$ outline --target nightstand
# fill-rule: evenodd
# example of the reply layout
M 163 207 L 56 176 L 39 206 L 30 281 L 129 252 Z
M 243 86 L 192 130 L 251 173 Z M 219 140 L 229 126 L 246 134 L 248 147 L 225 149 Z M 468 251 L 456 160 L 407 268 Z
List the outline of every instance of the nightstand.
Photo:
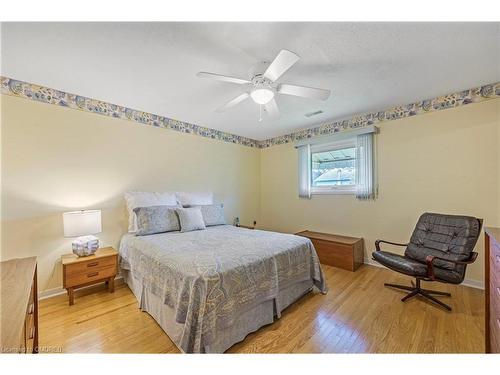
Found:
M 95 254 L 87 257 L 79 257 L 74 254 L 63 255 L 61 259 L 63 267 L 63 286 L 67 291 L 69 299 L 69 305 L 74 305 L 74 290 L 78 288 L 102 282 L 107 282 L 109 291 L 112 293 L 114 292 L 114 279 L 117 274 L 118 268 L 118 252 L 111 247 L 105 247 L 97 250 Z

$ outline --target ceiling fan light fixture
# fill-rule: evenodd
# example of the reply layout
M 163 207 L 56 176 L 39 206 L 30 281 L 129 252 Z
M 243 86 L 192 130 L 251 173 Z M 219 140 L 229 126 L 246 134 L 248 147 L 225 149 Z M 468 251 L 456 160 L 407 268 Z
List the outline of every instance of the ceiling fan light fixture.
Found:
M 271 63 L 265 62 L 257 63 L 251 71 L 252 78 L 249 80 L 213 73 L 205 72 L 198 72 L 196 76 L 204 78 L 209 78 L 220 81 L 242 85 L 244 92 L 215 110 L 220 113 L 244 101 L 250 96 L 254 102 L 260 106 L 265 106 L 264 110 L 270 118 L 279 118 L 280 112 L 274 97 L 278 94 L 291 95 L 299 97 L 321 100 L 327 100 L 330 95 L 330 90 L 277 82 L 300 58 L 296 53 L 282 49 Z
M 263 105 L 269 103 L 274 97 L 274 93 L 271 89 L 265 88 L 258 88 L 251 91 L 250 95 L 253 100 L 258 104 Z

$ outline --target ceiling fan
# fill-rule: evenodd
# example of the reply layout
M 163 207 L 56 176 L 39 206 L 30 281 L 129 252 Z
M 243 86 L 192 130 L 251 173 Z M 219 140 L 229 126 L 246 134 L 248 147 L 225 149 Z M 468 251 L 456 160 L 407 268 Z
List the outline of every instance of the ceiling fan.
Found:
M 275 82 L 298 61 L 300 57 L 296 54 L 287 50 L 281 50 L 274 60 L 270 64 L 266 63 L 259 63 L 252 74 L 252 78 L 249 80 L 207 72 L 198 72 L 197 76 L 241 85 L 245 86 L 245 92 L 216 109 L 216 112 L 223 112 L 227 109 L 241 103 L 249 97 L 260 107 L 260 116 L 259 121 L 262 121 L 262 105 L 270 118 L 277 118 L 281 115 L 274 97 L 277 94 L 282 94 L 321 100 L 326 100 L 330 95 L 330 90 Z M 262 72 L 264 66 L 266 70 Z

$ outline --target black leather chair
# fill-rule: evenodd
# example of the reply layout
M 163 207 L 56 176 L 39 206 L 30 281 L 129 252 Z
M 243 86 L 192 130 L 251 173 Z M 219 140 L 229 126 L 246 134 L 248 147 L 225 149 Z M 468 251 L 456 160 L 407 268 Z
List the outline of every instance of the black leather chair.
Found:
M 372 253 L 373 259 L 383 265 L 393 270 L 416 278 L 416 283 L 412 283 L 412 287 L 402 285 L 386 283 L 385 286 L 411 291 L 402 300 L 403 302 L 414 296 L 420 295 L 436 303 L 450 312 L 452 308 L 437 299 L 432 295 L 451 296 L 450 293 L 429 290 L 421 288 L 421 281 L 436 281 L 445 283 L 460 284 L 464 279 L 467 265 L 473 263 L 479 255 L 473 251 L 479 236 L 482 225 L 482 219 L 467 216 L 447 215 L 431 213 L 424 213 L 419 219 L 415 229 L 408 244 L 403 244 L 379 240 L 375 241 L 376 251 Z M 406 247 L 404 256 L 380 250 L 380 243 L 389 244 Z

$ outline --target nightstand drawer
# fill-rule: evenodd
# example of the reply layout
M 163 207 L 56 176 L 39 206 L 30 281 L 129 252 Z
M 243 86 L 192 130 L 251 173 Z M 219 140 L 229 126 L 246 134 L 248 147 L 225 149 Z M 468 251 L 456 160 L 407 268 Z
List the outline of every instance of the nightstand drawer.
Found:
M 115 262 L 113 264 L 104 268 L 94 269 L 90 268 L 85 270 L 87 271 L 73 274 L 66 274 L 65 286 L 66 288 L 86 284 L 116 275 L 117 271 Z
M 97 258 L 72 264 L 66 265 L 66 277 L 70 278 L 78 274 L 86 274 L 90 273 L 94 271 L 102 270 L 111 266 L 116 267 L 117 261 L 116 256 L 109 256 L 107 257 Z
M 68 254 L 62 255 L 61 260 L 63 267 L 63 286 L 67 289 L 70 306 L 74 304 L 74 290 L 81 287 L 106 281 L 110 292 L 114 292 L 114 278 L 118 272 L 118 252 L 111 247 L 105 247 L 97 250 L 93 255 L 86 257 L 79 257 L 74 254 Z

